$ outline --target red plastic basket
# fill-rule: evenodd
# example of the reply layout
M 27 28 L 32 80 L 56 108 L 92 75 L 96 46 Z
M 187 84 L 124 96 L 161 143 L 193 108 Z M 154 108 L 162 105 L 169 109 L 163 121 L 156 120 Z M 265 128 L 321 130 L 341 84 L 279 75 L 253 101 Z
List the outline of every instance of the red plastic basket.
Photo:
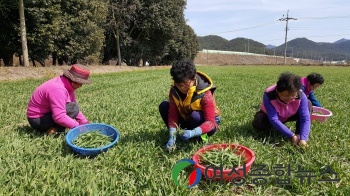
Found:
M 328 117 L 332 116 L 332 112 L 331 111 L 324 108 L 313 106 L 313 112 L 311 115 L 311 121 L 318 120 L 316 121 L 324 122 L 326 121 Z M 313 113 L 315 112 L 316 112 L 318 113 Z
M 229 181 L 237 179 L 237 180 L 244 177 L 244 175 L 247 175 L 252 165 L 255 160 L 255 156 L 253 151 L 250 149 L 244 146 L 235 144 L 215 144 L 213 145 L 209 145 L 199 150 L 194 154 L 192 158 L 196 163 L 194 166 L 196 168 L 200 168 L 202 172 L 202 175 L 206 178 L 212 180 L 220 180 Z M 235 149 L 236 154 L 241 155 L 243 156 L 244 160 L 245 168 L 243 165 L 235 168 L 236 171 L 233 171 L 233 169 L 229 169 L 223 170 L 215 169 L 215 173 L 214 174 L 214 169 L 207 166 L 201 165 L 200 155 L 204 152 L 209 151 L 213 149 L 226 149 L 227 147 L 231 147 L 231 149 Z

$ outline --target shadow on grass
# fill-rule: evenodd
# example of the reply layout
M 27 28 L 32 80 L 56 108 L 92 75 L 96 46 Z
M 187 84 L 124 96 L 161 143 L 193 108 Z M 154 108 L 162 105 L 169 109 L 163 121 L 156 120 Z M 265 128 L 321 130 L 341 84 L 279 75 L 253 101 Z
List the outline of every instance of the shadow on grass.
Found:
M 29 137 L 30 138 L 34 138 L 41 137 L 46 134 L 45 133 L 38 131 L 34 129 L 28 124 L 27 125 L 24 124 L 20 125 L 19 125 L 15 127 L 14 131 L 16 131 L 20 134 L 18 135 L 25 135 Z
M 226 128 L 231 131 L 229 133 L 225 133 L 227 138 L 238 137 L 240 136 L 244 138 L 252 138 L 258 142 L 259 142 L 265 145 L 265 144 L 272 145 L 275 147 L 280 147 L 284 145 L 289 142 L 289 140 L 279 133 L 276 129 L 272 129 L 265 131 L 258 131 L 254 129 L 250 123 L 246 123 L 246 124 L 238 126 L 233 126 Z
M 193 138 L 188 141 L 184 141 L 177 137 L 176 144 L 176 149 L 169 153 L 165 148 L 167 142 L 169 138 L 169 133 L 167 129 L 159 129 L 159 131 L 153 132 L 147 130 L 143 131 L 139 131 L 135 133 L 123 135 L 122 133 L 116 145 L 122 145 L 128 143 L 153 143 L 155 148 L 163 149 L 162 150 L 161 154 L 165 153 L 166 154 L 174 154 L 174 155 L 193 151 L 194 148 L 198 150 L 206 145 L 200 138 Z M 65 156 L 69 156 L 73 155 L 77 158 L 81 158 L 84 159 L 88 157 L 82 156 L 74 152 L 67 144 L 65 138 L 65 134 L 59 134 L 50 136 L 43 132 L 38 131 L 34 129 L 28 124 L 25 125 L 18 125 L 14 130 L 21 136 L 34 139 L 44 137 L 51 137 L 61 143 L 61 155 L 65 157 Z M 212 136 L 214 137 L 217 135 L 215 134 Z M 90 158 L 96 158 L 91 156 Z M 209 140 L 210 143 L 210 137 Z
M 195 147 L 204 145 L 201 139 L 199 138 L 193 138 L 187 141 L 183 141 L 180 137 L 177 137 L 176 142 L 176 147 L 173 151 L 169 152 L 166 149 L 166 145 L 169 139 L 169 131 L 165 128 L 163 129 L 158 129 L 158 131 L 154 132 L 147 131 L 147 130 L 143 131 L 139 131 L 135 133 L 124 135 L 121 134 L 121 136 L 118 142 L 119 146 L 120 144 L 133 143 L 153 143 L 155 148 L 162 149 L 162 152 L 170 154 L 176 154 L 182 152 L 190 152 Z
M 251 106 L 251 108 L 255 109 L 256 112 L 260 110 L 260 104 L 256 105 Z
M 242 127 L 246 129 L 248 134 L 250 133 L 252 135 L 249 135 L 259 142 L 263 144 L 271 144 L 275 146 L 276 147 L 280 147 L 284 145 L 287 141 L 286 138 L 281 135 L 276 129 L 272 128 L 270 130 L 264 131 L 258 131 L 254 129 L 250 123 L 248 125 L 248 123 Z M 256 110 L 256 112 L 260 110 L 260 104 L 251 106 L 252 108 Z
M 288 139 L 284 137 L 275 129 L 271 129 L 263 132 L 256 131 L 256 136 L 255 134 L 254 139 L 263 144 L 269 144 L 274 146 L 275 147 L 281 147 L 288 143 Z
M 131 142 L 134 143 L 138 143 L 150 142 L 155 141 L 156 143 L 157 144 L 161 142 L 164 142 L 164 140 L 168 134 L 168 131 L 164 129 L 162 129 L 157 132 L 151 132 L 147 130 L 141 130 L 136 132 L 124 134 L 122 133 L 120 133 L 120 137 L 118 143 L 127 143 Z M 125 130 L 124 133 L 126 132 Z
M 28 124 L 26 125 L 19 125 L 15 127 L 14 131 L 18 132 L 19 135 L 25 137 L 32 139 L 42 138 L 46 136 L 47 137 L 51 137 L 56 140 L 61 142 L 61 147 L 62 145 L 61 151 L 61 155 L 65 157 L 66 156 L 72 155 L 72 154 L 76 156 L 76 157 L 80 157 L 80 156 L 74 153 L 66 143 L 65 138 L 65 134 L 63 133 L 52 135 L 47 135 L 46 133 L 38 131 L 34 129 L 29 125 Z

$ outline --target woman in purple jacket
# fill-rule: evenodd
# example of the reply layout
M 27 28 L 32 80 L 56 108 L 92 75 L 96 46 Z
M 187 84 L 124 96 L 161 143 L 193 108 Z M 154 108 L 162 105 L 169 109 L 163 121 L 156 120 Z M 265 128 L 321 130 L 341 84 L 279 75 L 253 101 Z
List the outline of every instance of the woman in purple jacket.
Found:
M 303 77 L 301 78 L 302 88 L 303 91 L 307 97 L 311 102 L 313 106 L 322 107 L 321 103 L 318 101 L 314 93 L 314 89 L 315 90 L 324 83 L 324 79 L 323 76 L 317 73 L 310 73 L 307 77 Z
M 259 131 L 267 131 L 273 127 L 286 137 L 291 139 L 291 142 L 295 145 L 306 146 L 307 144 L 311 124 L 310 121 L 310 114 L 312 110 L 311 102 L 309 102 L 306 96 L 301 89 L 302 87 L 300 77 L 294 74 L 286 72 L 281 74 L 276 84 L 266 89 L 263 96 L 263 101 L 258 112 L 255 115 L 252 124 L 254 128 Z M 284 124 L 289 121 L 296 121 L 296 131 L 294 133 Z
M 29 102 L 27 109 L 27 115 L 28 121 L 32 128 L 49 134 L 53 134 L 57 132 L 64 132 L 66 128 L 70 129 L 76 126 L 89 123 L 89 122 L 80 110 L 75 97 L 75 90 L 79 88 L 84 84 L 90 84 L 91 82 L 89 79 L 90 71 L 86 66 L 78 64 L 72 65 L 71 70 L 65 70 L 63 74 L 48 81 L 47 81 L 36 88 Z

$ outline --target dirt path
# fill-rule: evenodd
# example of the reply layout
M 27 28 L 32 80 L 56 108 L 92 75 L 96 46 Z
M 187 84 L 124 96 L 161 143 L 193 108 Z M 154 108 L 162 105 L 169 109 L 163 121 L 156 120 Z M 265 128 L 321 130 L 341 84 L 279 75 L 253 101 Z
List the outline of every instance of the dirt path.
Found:
M 0 81 L 11 81 L 32 78 L 39 78 L 46 77 L 50 78 L 54 77 L 63 73 L 63 70 L 71 68 L 68 66 L 53 66 L 51 67 L 0 67 Z M 156 69 L 169 67 L 170 69 L 170 66 L 148 66 L 144 67 L 126 66 L 89 66 L 90 69 L 92 74 L 97 74 L 117 72 L 126 71 L 141 70 Z
M 201 52 L 199 52 L 193 62 L 197 65 L 262 65 L 266 64 L 271 65 L 279 65 L 283 64 L 283 57 L 273 57 L 245 55 L 221 54 L 208 54 Z M 29 68 L 21 67 L 0 67 L 0 81 L 8 81 L 24 79 L 31 78 L 40 78 L 45 77 L 50 78 L 54 77 L 63 73 L 63 70 L 71 68 L 68 66 L 52 66 L 50 67 L 27 67 Z M 96 74 L 116 72 L 126 71 L 141 70 L 155 69 L 164 68 L 170 68 L 170 66 L 147 66 L 143 67 L 131 66 L 118 66 L 106 65 L 104 66 L 89 66 L 92 74 Z M 303 59 L 298 62 L 294 59 L 290 58 L 287 58 L 287 64 L 321 64 L 317 61 L 307 60 Z

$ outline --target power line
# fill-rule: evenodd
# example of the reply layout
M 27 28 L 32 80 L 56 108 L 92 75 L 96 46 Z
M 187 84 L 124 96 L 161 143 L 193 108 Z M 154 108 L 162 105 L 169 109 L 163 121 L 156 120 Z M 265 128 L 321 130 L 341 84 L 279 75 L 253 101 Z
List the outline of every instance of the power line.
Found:
M 341 36 L 345 36 L 350 35 L 350 34 L 337 34 L 335 35 L 324 35 L 310 36 L 313 37 L 328 37 Z
M 285 37 L 285 41 L 284 56 L 284 64 L 286 64 L 286 59 L 287 43 L 287 39 L 288 25 L 288 21 L 291 20 L 298 20 L 295 18 L 290 18 L 288 15 L 289 13 L 289 9 L 287 12 L 287 15 L 285 18 L 282 18 L 278 20 L 281 21 L 286 21 Z M 284 17 L 284 15 L 282 16 Z
M 302 17 L 298 19 L 302 20 L 315 19 L 323 19 L 321 20 L 326 19 L 334 19 L 345 18 L 349 18 L 350 16 L 350 15 L 346 15 L 348 16 L 334 16 L 320 17 Z
M 350 27 L 342 27 L 326 28 L 310 28 L 298 27 L 294 27 L 290 29 L 293 30 L 350 30 Z
M 277 21 L 286 21 L 286 29 L 284 29 L 286 33 L 285 40 L 285 48 L 287 48 L 287 35 L 288 35 L 287 31 L 289 30 L 298 31 L 303 30 L 301 31 L 322 30 L 350 30 L 349 26 L 341 27 L 336 27 L 320 28 L 314 27 L 316 28 L 309 27 L 303 28 L 305 27 L 293 27 L 289 28 L 288 25 L 288 20 L 304 20 L 302 21 L 309 20 L 317 20 L 336 19 L 340 19 L 349 18 L 350 16 L 350 15 L 336 16 L 316 17 L 298 17 L 298 19 L 289 17 L 288 16 L 289 11 L 288 9 L 287 16 L 287 17 L 284 17 L 278 20 Z M 253 26 L 250 26 L 237 29 L 233 29 L 231 30 L 218 32 L 207 34 L 208 35 L 217 35 L 236 32 L 243 31 L 260 28 L 262 27 L 271 26 L 277 24 L 276 21 L 274 21 L 264 23 Z M 342 36 L 340 35 L 325 35 L 323 36 L 309 36 L 309 38 L 316 37 L 327 37 Z M 256 35 L 255 37 L 263 37 L 267 35 L 271 35 L 272 33 L 270 29 L 269 33 Z M 269 41 L 282 40 L 283 38 L 279 39 L 266 39 L 263 41 Z M 274 32 L 277 33 L 281 31 L 279 31 Z M 349 35 L 347 34 L 341 34 L 344 35 Z M 244 22 L 239 22 L 242 23 Z
M 270 22 L 266 23 L 254 26 L 232 30 L 220 32 L 210 33 L 212 35 L 222 34 L 235 32 L 258 28 L 272 25 L 275 22 Z M 298 20 L 322 19 L 332 19 L 349 18 L 350 16 L 350 15 L 346 15 L 348 16 L 337 16 L 319 17 L 299 17 Z M 282 18 L 278 20 L 281 21 L 283 21 L 291 19 L 297 20 L 294 18 L 288 18 L 290 19 L 284 18 Z M 295 30 L 294 27 L 293 30 Z M 289 13 L 289 10 L 288 11 Z M 288 24 L 288 21 L 287 22 Z
M 269 22 L 271 23 L 267 23 L 255 26 L 248 27 L 234 30 L 221 32 L 213 33 L 210 34 L 219 34 L 228 33 L 240 31 L 244 31 L 245 30 L 257 28 L 271 25 L 276 22 Z

